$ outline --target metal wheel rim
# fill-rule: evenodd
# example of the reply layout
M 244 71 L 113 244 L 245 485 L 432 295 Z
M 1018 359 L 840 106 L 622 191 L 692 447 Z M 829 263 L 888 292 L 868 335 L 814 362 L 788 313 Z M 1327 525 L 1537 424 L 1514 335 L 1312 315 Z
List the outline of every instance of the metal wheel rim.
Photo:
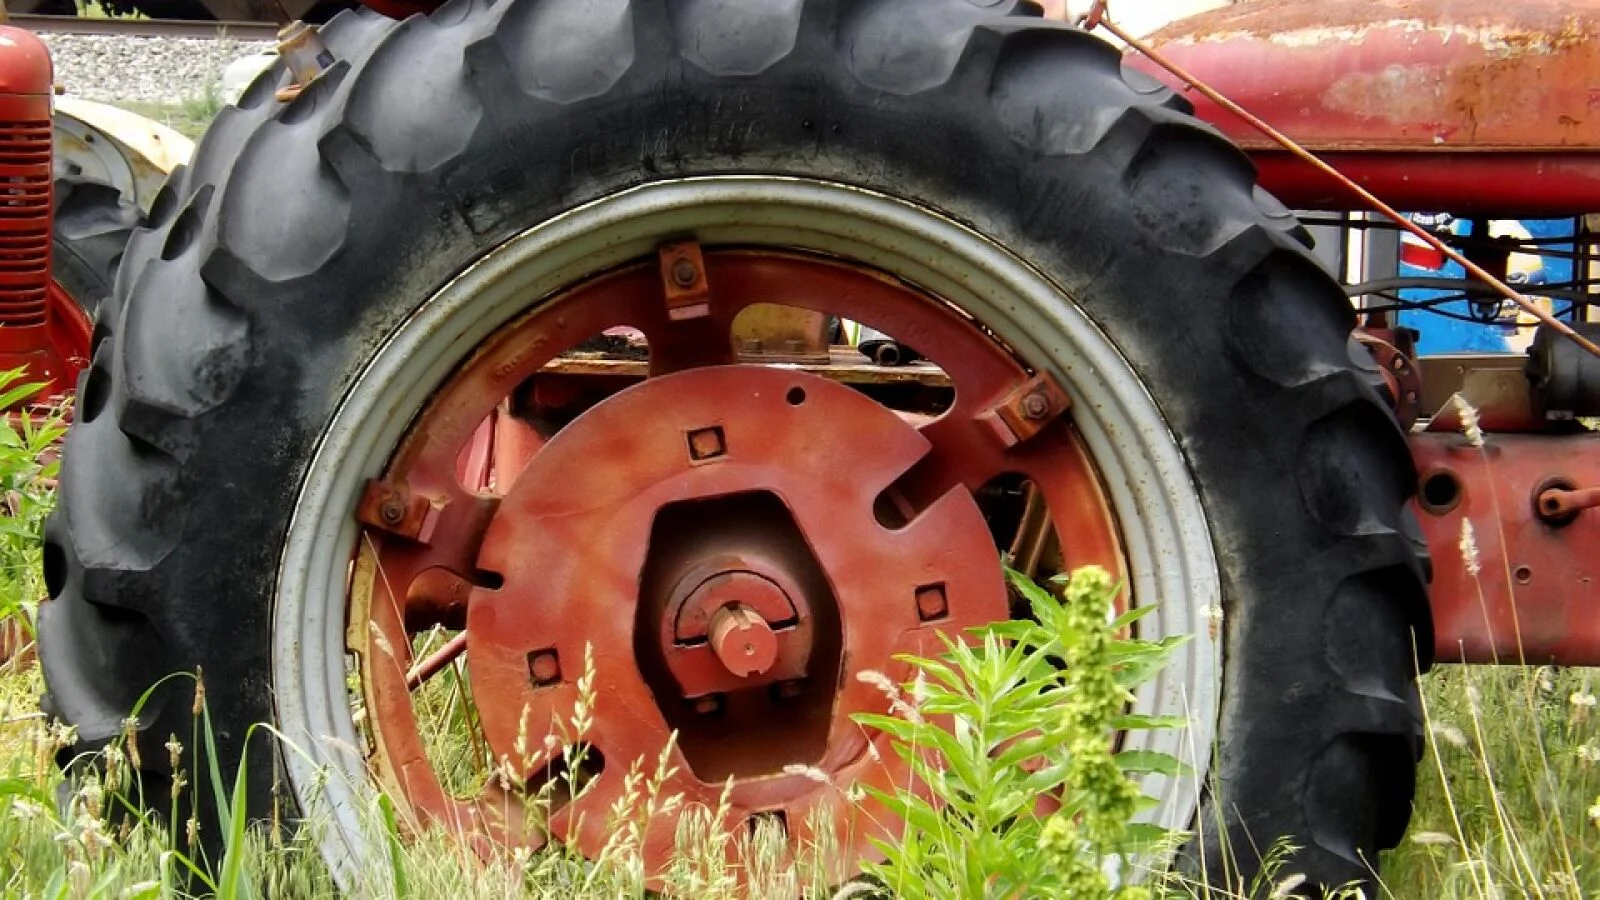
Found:
M 353 515 L 363 481 L 379 471 L 431 389 L 445 380 L 461 357 L 538 298 L 624 261 L 648 255 L 663 236 L 694 233 L 707 245 L 727 242 L 788 247 L 841 256 L 900 275 L 955 304 L 990 328 L 1023 358 L 1052 370 L 1074 400 L 1074 421 L 1101 472 L 1120 523 L 1136 600 L 1155 598 L 1160 611 L 1142 623 L 1145 636 L 1194 635 L 1160 677 L 1138 693 L 1137 712 L 1186 717 L 1187 730 L 1129 733 L 1125 747 L 1170 753 L 1192 769 L 1182 778 L 1148 775 L 1141 788 L 1159 802 L 1140 818 L 1166 827 L 1185 828 L 1194 817 L 1214 735 L 1220 685 L 1214 641 L 1206 640 L 1206 610 L 1221 607 L 1215 556 L 1197 492 L 1169 427 L 1131 369 L 1104 334 L 1043 275 L 985 237 L 923 207 L 888 196 L 832 183 L 781 177 L 713 177 L 659 182 L 615 194 L 550 219 L 495 248 L 425 301 L 377 351 L 336 410 L 311 461 L 287 535 L 276 587 L 272 645 L 274 695 L 278 725 L 293 747 L 286 755 L 287 777 L 307 819 L 321 824 L 323 853 L 343 887 L 386 857 L 366 852 L 372 793 L 346 688 L 345 596 L 359 526 Z

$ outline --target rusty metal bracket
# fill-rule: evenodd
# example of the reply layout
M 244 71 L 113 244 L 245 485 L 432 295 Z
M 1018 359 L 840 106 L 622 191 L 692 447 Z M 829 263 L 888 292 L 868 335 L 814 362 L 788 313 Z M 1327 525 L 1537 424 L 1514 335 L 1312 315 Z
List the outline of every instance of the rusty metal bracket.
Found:
M 788 362 L 822 366 L 831 364 L 830 343 L 831 320 L 826 313 L 789 306 L 758 302 L 743 309 L 734 320 L 731 333 L 741 362 Z
M 1071 399 L 1049 373 L 1041 373 L 1016 387 L 989 409 L 979 414 L 978 418 L 986 424 L 1005 447 L 1011 447 L 1030 439 L 1071 409 Z
M 1103 22 L 1108 10 L 1108 0 L 1094 0 L 1089 10 L 1078 18 L 1076 24 L 1083 29 L 1091 31 L 1100 26 Z
M 278 34 L 277 55 L 285 61 L 293 81 L 275 92 L 275 99 L 282 104 L 291 101 L 337 61 L 321 39 L 317 28 L 298 20 L 283 25 Z
M 669 319 L 676 321 L 706 317 L 709 313 L 710 288 L 706 276 L 705 262 L 698 241 L 688 240 L 663 245 L 657 250 Z
M 1447 399 L 1430 418 L 1425 430 L 1431 432 L 1459 432 L 1469 430 L 1468 419 L 1482 432 L 1536 432 L 1544 430 L 1547 422 L 1534 408 L 1526 377 L 1520 369 L 1482 368 L 1465 371 L 1459 391 Z M 1470 418 L 1463 406 L 1471 408 Z
M 1379 367 L 1386 386 L 1391 396 L 1391 405 L 1402 428 L 1409 429 L 1419 418 L 1421 409 L 1422 379 L 1409 354 L 1402 350 L 1384 336 L 1363 330 L 1357 330 L 1355 337 L 1369 352 Z
M 425 497 L 412 495 L 407 491 L 374 478 L 368 482 L 355 512 L 357 520 L 372 528 L 402 537 L 426 543 L 438 516 L 438 509 Z
M 1407 439 L 1420 479 L 1417 516 L 1432 559 L 1433 579 L 1429 589 L 1435 656 L 1441 662 L 1594 665 L 1600 662 L 1600 616 L 1595 615 L 1600 583 L 1600 558 L 1592 550 L 1600 536 L 1600 516 L 1581 515 L 1581 507 L 1597 498 L 1577 485 L 1600 483 L 1600 433 L 1583 431 L 1564 436 L 1497 434 L 1480 447 L 1458 434 L 1419 432 Z M 1556 517 L 1552 520 L 1547 501 L 1554 501 Z

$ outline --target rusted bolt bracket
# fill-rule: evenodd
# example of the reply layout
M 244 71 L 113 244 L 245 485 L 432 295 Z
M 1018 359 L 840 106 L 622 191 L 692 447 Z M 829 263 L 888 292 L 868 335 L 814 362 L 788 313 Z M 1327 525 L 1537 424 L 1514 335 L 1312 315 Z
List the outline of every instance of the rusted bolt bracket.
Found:
M 1364 331 L 1357 331 L 1356 338 L 1371 354 L 1379 369 L 1390 397 L 1390 404 L 1402 428 L 1408 429 L 1420 418 L 1421 377 L 1410 357 L 1402 350 L 1386 339 Z
M 290 102 L 323 72 L 334 64 L 335 58 L 322 41 L 316 29 L 301 21 L 297 20 L 284 26 L 278 33 L 277 54 L 283 59 L 291 74 L 292 80 L 290 84 L 276 92 L 275 97 L 279 102 Z
M 358 521 L 369 527 L 391 534 L 425 543 L 429 539 L 439 511 L 426 497 L 414 496 L 402 488 L 377 479 L 368 482 L 355 514 Z
M 1561 525 L 1567 524 L 1583 510 L 1600 506 L 1600 488 L 1593 488 L 1570 490 L 1557 487 L 1551 487 L 1540 492 L 1536 502 L 1536 514 L 1547 523 Z
M 989 426 L 1002 445 L 1009 448 L 1030 439 L 1070 410 L 1072 401 L 1051 375 L 1044 373 L 1033 377 L 1006 394 L 998 403 L 979 415 L 979 419 Z
M 1100 26 L 1107 12 L 1108 0 L 1094 0 L 1089 10 L 1078 19 L 1078 25 L 1086 30 L 1092 31 Z
M 697 241 L 689 240 L 662 245 L 657 252 L 669 319 L 676 321 L 705 317 L 709 315 L 710 288 L 706 276 L 703 255 Z

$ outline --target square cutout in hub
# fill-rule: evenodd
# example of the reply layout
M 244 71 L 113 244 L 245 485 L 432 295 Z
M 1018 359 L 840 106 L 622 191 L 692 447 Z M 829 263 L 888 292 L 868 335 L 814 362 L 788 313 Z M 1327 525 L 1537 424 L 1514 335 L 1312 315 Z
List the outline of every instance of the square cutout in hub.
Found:
M 725 456 L 727 452 L 724 432 L 722 426 L 711 426 L 690 431 L 687 436 L 690 461 L 703 462 L 712 460 Z

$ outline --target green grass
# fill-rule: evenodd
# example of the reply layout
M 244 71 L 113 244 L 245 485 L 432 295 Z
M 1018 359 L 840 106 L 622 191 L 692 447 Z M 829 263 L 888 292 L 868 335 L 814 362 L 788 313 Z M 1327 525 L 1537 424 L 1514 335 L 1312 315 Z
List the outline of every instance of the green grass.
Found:
M 899 685 L 881 673 L 862 673 L 888 695 L 890 714 L 860 720 L 896 738 L 884 751 L 908 762 L 908 782 L 872 795 L 903 821 L 894 841 L 877 843 L 887 859 L 870 873 L 901 896 L 946 900 L 1071 896 L 1111 897 L 1102 868 L 1160 840 L 1129 823 L 1142 800 L 1131 778 L 1141 772 L 1175 770 L 1176 761 L 1148 753 L 1116 753 L 1107 739 L 1115 719 L 1126 727 L 1170 727 L 1121 715 L 1134 688 L 1154 674 L 1177 641 L 1152 644 L 1115 637 L 1137 614 L 1108 621 L 1115 591 L 1104 571 L 1085 571 L 1055 592 L 1019 578 L 1013 584 L 1028 598 L 1038 621 L 999 623 L 967 644 L 951 640 L 936 658 L 907 660 L 920 674 Z M 177 777 L 170 797 L 139 796 L 135 744 L 117 740 L 68 783 L 56 764 L 73 739 L 38 713 L 40 675 L 24 654 L 0 669 L 0 897 L 182 897 L 197 892 L 226 897 L 314 897 L 332 894 L 332 878 L 315 848 L 320 823 L 314 819 L 286 839 L 282 829 L 248 827 L 243 814 L 244 769 L 230 783 L 219 770 L 183 771 L 194 758 L 181 745 L 212 748 L 206 691 L 198 691 L 196 732 L 168 743 Z M 379 795 L 363 813 L 371 847 L 387 848 L 387 866 L 368 866 L 356 897 L 644 897 L 646 882 L 641 849 L 666 815 L 680 811 L 671 861 L 659 875 L 667 895 L 702 899 L 827 897 L 841 869 L 836 846 L 824 837 L 790 852 L 774 822 L 758 819 L 753 830 L 731 820 L 727 793 L 714 808 L 696 807 L 663 789 L 673 776 L 665 748 L 659 759 L 639 761 L 622 773 L 622 799 L 607 812 L 606 841 L 591 860 L 551 844 L 542 851 L 512 850 L 481 859 L 466 845 L 408 819 L 403 805 Z M 58 423 L 18 432 L 0 423 L 0 488 L 11 515 L 0 517 L 0 566 L 6 618 L 29 636 L 44 589 L 40 567 L 41 525 L 54 496 L 50 441 L 61 432 Z M 585 738 L 598 705 L 591 658 L 580 678 L 560 769 L 582 774 Z M 221 859 L 205 861 L 194 818 L 185 819 L 176 801 L 191 783 L 211 784 L 223 846 Z M 446 676 L 419 700 L 420 718 L 449 732 L 461 712 L 461 684 Z M 433 761 L 463 787 L 482 782 L 470 749 L 442 740 Z M 582 775 L 558 777 L 524 800 L 533 818 L 544 819 L 554 798 L 587 791 Z M 804 774 L 860 804 L 867 798 L 812 768 Z M 1061 809 L 1041 819 L 1029 814 L 1041 792 L 1060 798 Z M 1152 900 L 1157 894 L 1144 888 L 1122 888 L 1118 900 Z M 0 377 L 0 407 L 15 397 Z M 822 836 L 836 832 L 824 821 L 811 823 Z M 863 896 L 849 887 L 837 896 Z
M 1594 670 L 1517 667 L 1498 668 L 1446 666 L 1425 677 L 1432 740 L 1419 772 L 1419 795 L 1408 839 L 1385 860 L 1384 881 L 1395 898 L 1544 898 L 1569 900 L 1600 895 L 1600 760 L 1600 721 L 1593 694 L 1600 679 Z
M 1074 891 L 1064 885 L 1093 883 L 1096 867 L 1082 865 L 1086 847 L 1093 858 L 1161 838 L 1126 827 L 1132 798 L 1118 772 L 1170 765 L 1172 761 L 1081 755 L 1085 735 L 1103 729 L 1132 680 L 1097 676 L 1145 668 L 1165 651 L 1094 636 L 1099 617 L 1081 596 L 1066 615 L 1044 592 L 1019 581 L 1041 624 L 1010 623 L 992 640 L 917 664 L 925 676 L 908 685 L 886 684 L 898 712 L 873 723 L 898 738 L 901 751 L 934 748 L 937 759 L 917 771 L 961 817 L 955 824 L 912 795 L 892 793 L 878 797 L 914 823 L 873 873 L 908 897 L 1110 896 L 1104 884 Z M 1432 738 L 1418 772 L 1419 790 L 1410 835 L 1384 859 L 1381 896 L 1405 900 L 1575 900 L 1600 894 L 1600 675 L 1585 669 L 1440 667 L 1422 680 Z M 201 873 L 189 822 L 107 815 L 126 793 L 132 760 L 115 750 L 101 760 L 99 777 L 66 787 L 54 757 L 70 740 L 37 711 L 40 675 L 24 654 L 0 665 L 0 897 L 177 897 L 199 888 L 227 897 L 321 897 L 333 892 L 331 876 L 314 848 L 316 822 L 291 839 L 247 829 L 231 803 L 220 812 L 229 845 L 223 861 Z M 660 795 L 663 762 L 630 771 L 628 800 L 612 824 L 613 841 L 594 862 L 560 851 L 502 853 L 486 862 L 443 834 L 416 828 L 399 805 L 380 797 L 365 814 L 376 845 L 389 847 L 390 867 L 363 884 L 358 897 L 642 897 L 638 846 L 655 813 L 682 800 Z M 680 829 L 669 882 L 695 898 L 821 896 L 832 861 L 826 848 L 785 861 L 770 830 L 738 831 L 729 863 L 724 807 L 696 810 Z M 40 567 L 40 528 L 53 500 L 54 463 L 49 449 L 60 425 L 0 431 L 0 620 L 27 639 L 44 590 Z M 462 712 L 460 684 L 448 677 L 433 683 L 418 705 L 423 718 L 448 730 Z M 443 743 L 433 761 L 464 788 L 483 777 L 468 747 Z M 1066 797 L 1070 815 L 1039 822 L 1017 817 L 1017 800 L 1046 790 Z M 1024 734 L 1032 757 L 1055 760 L 1034 774 L 1001 765 Z M 952 713 L 979 724 L 956 735 L 930 726 L 929 718 Z M 186 778 L 215 780 L 224 803 L 236 799 L 216 772 L 186 773 Z M 14 373 L 0 374 L 0 406 L 16 391 Z M 1146 896 L 1187 897 L 1190 891 L 1174 884 Z M 1045 663 L 1057 657 L 1078 661 L 1064 670 Z M 1109 597 L 1102 584 L 1089 595 Z M 207 741 L 203 730 L 185 739 Z
M 198 140 L 221 107 L 220 98 L 212 99 L 202 97 L 183 104 L 172 104 L 137 101 L 121 101 L 113 105 L 145 117 L 168 127 L 193 140 Z

